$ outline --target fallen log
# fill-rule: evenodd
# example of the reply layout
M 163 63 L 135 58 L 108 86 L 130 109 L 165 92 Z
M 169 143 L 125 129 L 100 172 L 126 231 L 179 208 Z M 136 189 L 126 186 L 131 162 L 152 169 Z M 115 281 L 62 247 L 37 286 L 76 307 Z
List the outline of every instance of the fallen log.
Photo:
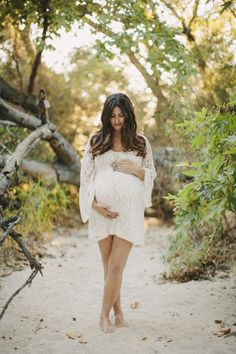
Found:
M 72 184 L 79 185 L 79 181 L 81 164 L 79 157 L 77 153 L 69 142 L 55 129 L 52 134 L 46 135 L 42 137 L 42 139 L 48 141 L 48 142 L 55 153 L 56 157 L 52 164 L 52 167 L 55 171 L 57 178 L 58 182 L 63 182 Z M 32 115 L 19 110 L 9 104 L 0 98 L 0 118 L 1 122 L 13 122 L 18 126 L 27 128 L 31 130 L 34 130 L 40 127 L 42 123 L 40 119 Z

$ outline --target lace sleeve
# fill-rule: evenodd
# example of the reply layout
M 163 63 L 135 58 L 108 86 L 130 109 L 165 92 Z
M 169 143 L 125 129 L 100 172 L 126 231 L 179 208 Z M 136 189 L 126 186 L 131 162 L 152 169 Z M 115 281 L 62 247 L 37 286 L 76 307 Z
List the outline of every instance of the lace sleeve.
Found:
M 85 223 L 89 218 L 91 211 L 92 207 L 92 203 L 95 195 L 94 185 L 95 167 L 94 159 L 92 159 L 92 155 L 89 151 L 90 145 L 90 139 L 89 139 L 85 146 L 84 151 L 84 153 L 81 165 L 80 177 L 79 200 L 79 204 L 81 217 L 83 222 Z
M 144 188 L 144 207 L 146 208 L 152 206 L 152 191 L 154 184 L 154 179 L 155 179 L 157 175 L 153 160 L 152 149 L 150 144 L 146 137 L 144 137 L 146 141 L 147 149 L 147 153 L 145 157 L 144 159 L 143 157 L 142 168 L 144 169 L 145 173 L 143 184 Z

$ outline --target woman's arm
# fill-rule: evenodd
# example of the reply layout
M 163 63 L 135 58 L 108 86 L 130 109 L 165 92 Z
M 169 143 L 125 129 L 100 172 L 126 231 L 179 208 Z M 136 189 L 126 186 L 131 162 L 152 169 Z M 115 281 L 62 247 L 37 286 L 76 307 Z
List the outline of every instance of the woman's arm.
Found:
M 85 223 L 88 219 L 90 215 L 94 198 L 95 196 L 94 185 L 95 169 L 95 165 L 93 157 L 92 159 L 92 155 L 89 151 L 90 147 L 90 141 L 91 137 L 89 139 L 85 146 L 83 158 L 81 165 L 80 177 L 79 200 L 79 204 L 81 217 L 83 222 Z
M 142 181 L 144 181 L 145 174 L 145 170 L 142 168 L 138 167 L 134 167 L 133 174 L 137 177 Z
M 119 212 L 114 211 L 110 210 L 111 208 L 111 206 L 110 205 L 106 205 L 101 203 L 98 203 L 94 197 L 93 203 L 92 201 L 92 206 L 95 211 L 96 211 L 101 215 L 109 219 L 111 219 L 116 218 L 119 214 Z

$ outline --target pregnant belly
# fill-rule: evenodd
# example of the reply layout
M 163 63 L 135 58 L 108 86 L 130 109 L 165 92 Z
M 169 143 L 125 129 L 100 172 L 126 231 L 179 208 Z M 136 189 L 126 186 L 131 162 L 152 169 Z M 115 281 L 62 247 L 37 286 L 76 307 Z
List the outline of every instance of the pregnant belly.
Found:
M 124 207 L 132 207 L 132 203 L 137 202 L 142 204 L 143 189 L 143 185 L 140 179 L 133 175 L 109 169 L 98 173 L 95 179 L 95 190 L 96 198 L 97 202 L 111 205 L 115 210 L 119 210 Z

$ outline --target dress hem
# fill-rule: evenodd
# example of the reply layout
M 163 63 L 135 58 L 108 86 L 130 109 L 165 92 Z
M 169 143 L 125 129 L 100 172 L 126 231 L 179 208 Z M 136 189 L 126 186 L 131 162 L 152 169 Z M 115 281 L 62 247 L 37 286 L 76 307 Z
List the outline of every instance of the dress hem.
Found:
M 134 246 L 145 246 L 145 243 L 144 242 L 132 240 L 132 241 L 129 239 L 119 235 L 112 235 L 120 238 L 121 238 L 132 243 L 133 243 Z M 108 237 L 109 236 L 111 235 L 106 235 L 108 236 L 104 236 L 95 238 L 88 237 L 89 240 L 93 241 L 97 241 L 97 242 Z

